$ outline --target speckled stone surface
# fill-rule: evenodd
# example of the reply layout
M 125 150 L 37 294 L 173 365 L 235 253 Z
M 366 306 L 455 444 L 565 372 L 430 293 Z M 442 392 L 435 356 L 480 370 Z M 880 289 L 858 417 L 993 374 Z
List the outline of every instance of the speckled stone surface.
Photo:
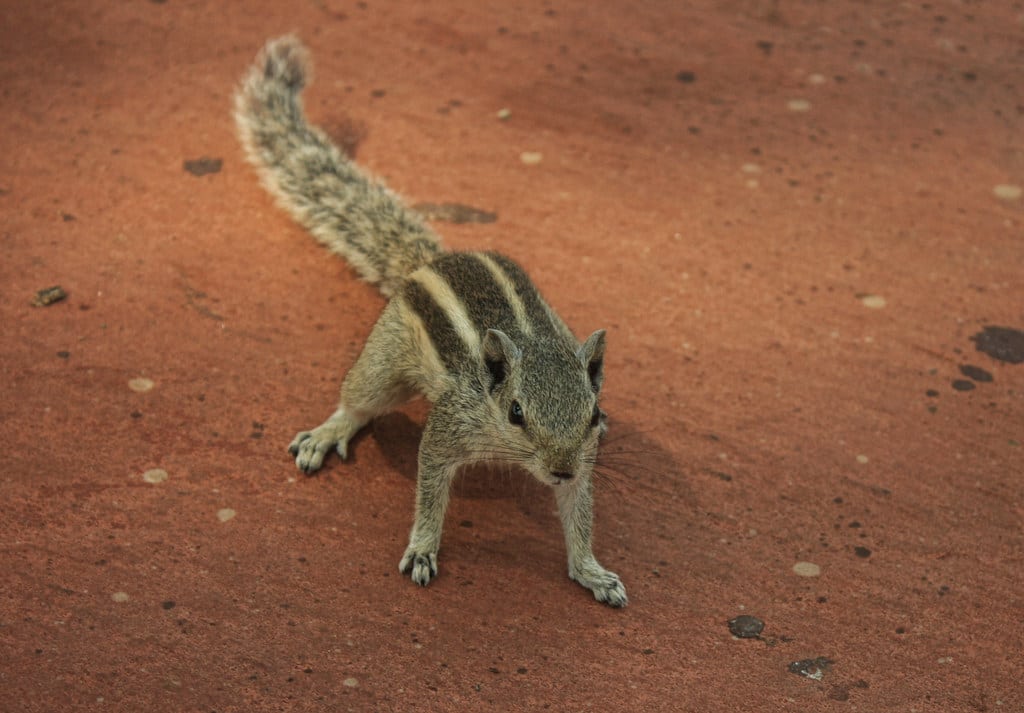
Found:
M 1022 711 L 1024 365 L 1010 358 L 1024 321 L 1024 7 L 1019 3 L 708 2 L 247 2 L 40 2 L 0 6 L 0 687 L 5 711 L 643 710 L 648 711 Z M 437 581 L 421 589 L 396 572 L 411 521 L 422 402 L 380 420 L 313 479 L 299 475 L 284 449 L 294 434 L 330 415 L 338 388 L 384 302 L 275 208 L 242 158 L 229 116 L 233 86 L 266 39 L 295 30 L 311 47 L 318 72 L 305 100 L 309 115 L 408 200 L 498 214 L 494 222 L 435 223 L 450 247 L 500 249 L 519 260 L 578 333 L 608 329 L 604 405 L 611 419 L 597 490 L 596 554 L 627 583 L 630 607 L 608 610 L 566 577 L 562 539 L 550 492 L 519 473 L 472 471 L 459 480 L 449 512 Z M 727 622 L 746 614 L 765 622 L 759 639 L 734 639 Z M 39 292 L 60 285 L 67 297 L 34 307 Z M 996 337 L 1008 351 L 979 352 Z

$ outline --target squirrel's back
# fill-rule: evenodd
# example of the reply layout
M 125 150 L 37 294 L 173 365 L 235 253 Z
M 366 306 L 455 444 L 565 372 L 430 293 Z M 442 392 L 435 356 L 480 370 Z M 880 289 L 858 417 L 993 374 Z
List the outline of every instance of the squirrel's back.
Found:
M 267 44 L 235 93 L 235 121 L 248 158 L 257 168 L 266 187 L 286 210 L 324 245 L 347 259 L 366 281 L 376 284 L 385 295 L 392 296 L 408 275 L 443 253 L 439 240 L 418 214 L 406 208 L 398 197 L 380 182 L 373 180 L 347 159 L 321 130 L 306 123 L 300 93 L 310 77 L 310 62 L 307 51 L 297 38 L 288 35 Z
M 572 354 L 578 344 L 569 329 L 542 297 L 523 268 L 511 259 L 494 252 L 456 252 L 445 254 L 412 274 L 395 296 L 422 327 L 429 339 L 439 361 L 450 375 L 474 368 L 481 360 L 481 346 L 488 329 L 501 330 L 516 344 L 546 351 L 560 347 Z

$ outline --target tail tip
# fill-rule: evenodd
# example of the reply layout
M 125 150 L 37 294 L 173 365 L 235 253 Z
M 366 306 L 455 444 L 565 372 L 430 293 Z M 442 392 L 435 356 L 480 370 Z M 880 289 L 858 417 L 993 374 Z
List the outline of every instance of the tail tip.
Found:
M 257 67 L 261 68 L 265 81 L 280 81 L 293 90 L 298 91 L 306 85 L 311 76 L 311 63 L 309 51 L 296 35 L 290 34 L 268 41 L 257 58 Z

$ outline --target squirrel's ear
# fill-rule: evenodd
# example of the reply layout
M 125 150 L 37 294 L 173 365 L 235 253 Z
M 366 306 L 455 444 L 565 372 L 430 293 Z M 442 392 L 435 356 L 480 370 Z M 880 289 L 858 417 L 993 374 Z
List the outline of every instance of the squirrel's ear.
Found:
M 578 350 L 577 355 L 581 363 L 587 370 L 591 385 L 595 393 L 600 390 L 603 379 L 603 361 L 605 349 L 605 330 L 601 329 L 591 334 Z
M 484 337 L 482 345 L 482 352 L 484 363 L 491 377 L 491 391 L 504 381 L 512 365 L 518 362 L 521 356 L 521 351 L 504 332 L 494 329 L 488 329 Z

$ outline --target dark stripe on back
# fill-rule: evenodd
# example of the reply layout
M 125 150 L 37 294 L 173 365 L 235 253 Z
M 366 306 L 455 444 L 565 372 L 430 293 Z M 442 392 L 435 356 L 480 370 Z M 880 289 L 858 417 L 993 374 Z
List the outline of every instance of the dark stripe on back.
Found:
M 411 309 L 419 316 L 438 354 L 449 373 L 458 373 L 460 365 L 465 365 L 472 362 L 467 348 L 443 310 L 432 298 L 426 289 L 415 280 L 407 280 L 404 286 L 402 296 Z
M 514 311 L 501 287 L 495 280 L 491 272 L 485 264 L 469 253 L 454 253 L 447 255 L 431 264 L 431 268 L 442 277 L 462 303 L 470 320 L 482 338 L 487 329 L 500 329 L 516 342 L 522 335 L 517 322 Z
M 551 313 L 524 269 L 511 259 L 493 251 L 485 254 L 492 259 L 502 270 L 514 286 L 523 305 L 526 316 L 535 331 L 541 334 L 559 334 L 552 322 Z

